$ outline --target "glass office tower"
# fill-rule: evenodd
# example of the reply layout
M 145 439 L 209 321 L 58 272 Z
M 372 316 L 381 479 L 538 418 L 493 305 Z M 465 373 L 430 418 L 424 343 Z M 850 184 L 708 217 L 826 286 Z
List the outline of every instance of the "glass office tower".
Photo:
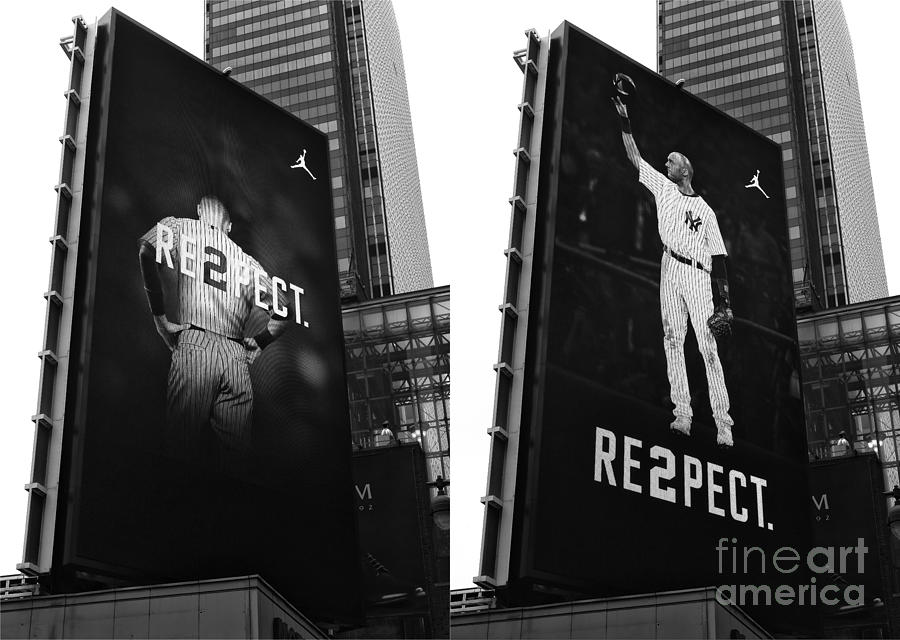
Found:
M 658 6 L 658 71 L 671 80 L 685 79 L 684 88 L 746 123 L 782 146 L 795 297 L 798 310 L 820 309 L 887 296 L 887 284 L 851 42 L 839 0 L 799 0 L 792 2 L 745 0 L 723 2 L 660 0 Z
M 206 61 L 219 68 L 232 67 L 231 76 L 323 131 L 329 136 L 336 238 L 343 299 L 350 302 L 432 287 L 433 282 L 399 34 L 391 2 L 383 0 L 335 2 L 316 0 L 283 0 L 267 2 L 256 0 L 220 0 L 205 3 Z M 308 159 L 307 165 L 325 167 L 322 159 Z

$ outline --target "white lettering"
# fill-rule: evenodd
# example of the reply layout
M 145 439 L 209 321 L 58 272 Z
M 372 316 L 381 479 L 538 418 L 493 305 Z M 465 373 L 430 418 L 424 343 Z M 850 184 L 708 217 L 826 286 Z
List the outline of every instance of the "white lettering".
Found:
M 733 519 L 739 522 L 746 522 L 749 517 L 748 510 L 742 506 L 739 510 L 737 504 L 737 492 L 736 481 L 739 481 L 741 487 L 746 487 L 746 477 L 742 472 L 732 469 L 729 473 L 729 480 L 730 514 Z
M 164 255 L 167 266 L 171 269 L 174 268 L 171 253 L 173 247 L 174 235 L 171 228 L 158 222 L 156 225 L 156 262 L 162 265 L 162 258 Z
M 692 505 L 691 490 L 701 488 L 703 483 L 702 476 L 702 464 L 698 459 L 685 454 L 684 461 L 684 494 L 685 506 L 689 507 Z
M 642 486 L 631 482 L 631 469 L 640 469 L 640 461 L 632 459 L 632 448 L 639 449 L 642 447 L 642 441 L 626 436 L 624 438 L 624 453 L 623 476 L 623 488 L 638 493 L 642 493 Z
M 710 514 L 741 523 L 752 523 L 752 500 L 755 493 L 760 526 L 774 531 L 773 523 L 765 523 L 763 510 L 764 492 L 768 481 L 746 472 L 677 452 L 660 445 L 645 444 L 643 440 L 599 427 L 595 427 L 594 481 L 614 487 L 619 486 L 628 491 L 671 503 L 707 510 Z M 790 564 L 784 555 L 780 560 L 784 564 Z M 621 478 L 616 478 L 616 473 L 622 473 Z
M 616 439 L 615 434 L 607 430 L 597 427 L 596 432 L 595 457 L 595 473 L 594 478 L 596 482 L 603 483 L 603 475 L 605 470 L 608 479 L 609 486 L 616 486 L 616 483 L 612 467 L 612 462 L 615 458 L 616 450 Z M 604 442 L 608 443 L 608 446 L 604 446 Z
M 675 476 L 675 456 L 671 451 L 658 445 L 651 448 L 649 457 L 653 460 L 665 460 L 665 467 L 655 466 L 650 469 L 650 496 L 667 501 L 672 503 L 676 503 L 676 492 L 674 488 L 670 487 L 663 489 L 660 486 L 660 479 L 665 480 L 672 480 Z
M 279 290 L 285 293 L 287 292 L 287 285 L 284 280 L 276 276 L 275 275 L 272 279 L 273 291 L 272 290 L 273 299 L 273 307 L 274 313 L 280 317 L 287 317 L 288 313 L 288 308 L 280 303 Z
M 723 493 L 723 486 L 716 483 L 715 474 L 723 472 L 723 467 L 708 461 L 707 466 L 707 477 L 708 509 L 709 513 L 723 517 L 725 516 L 725 510 L 715 505 L 715 495 Z
M 297 324 L 302 324 L 301 311 L 301 297 L 304 293 L 304 289 L 295 285 L 291 283 L 290 288 L 294 291 L 295 299 L 295 319 Z
M 752 475 L 750 477 L 750 482 L 756 486 L 757 496 L 757 504 L 758 526 L 762 528 L 766 527 L 764 512 L 763 494 L 762 489 L 767 486 L 767 481 Z M 774 530 L 774 528 L 770 526 L 770 530 Z
M 262 282 L 260 270 L 254 271 L 255 289 L 255 295 L 254 297 L 256 306 L 269 311 L 269 305 L 263 301 L 262 296 L 266 290 L 266 285 Z

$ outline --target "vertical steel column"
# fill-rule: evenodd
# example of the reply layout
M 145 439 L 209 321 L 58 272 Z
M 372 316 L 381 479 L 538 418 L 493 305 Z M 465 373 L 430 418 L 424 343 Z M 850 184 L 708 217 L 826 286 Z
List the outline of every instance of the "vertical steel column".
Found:
M 491 440 L 486 494 L 481 498 L 484 508 L 481 560 L 479 574 L 472 580 L 482 588 L 492 588 L 506 583 L 508 576 L 517 459 L 518 455 L 528 310 L 530 294 L 542 121 L 548 50 L 533 29 L 526 34 L 526 48 L 513 54 L 514 59 L 524 75 L 522 100 L 519 105 L 520 123 L 518 143 L 513 152 L 516 159 L 513 196 L 509 200 L 511 208 L 510 232 L 508 246 L 504 252 L 507 258 L 506 280 L 503 303 L 498 307 L 502 314 L 498 362 L 494 366 L 496 378 L 493 424 L 487 431 Z
M 59 45 L 71 62 L 69 82 L 64 95 L 66 106 L 63 134 L 58 138 L 62 146 L 58 181 L 54 188 L 57 194 L 55 223 L 50 241 L 52 249 L 49 285 L 43 296 L 47 302 L 43 345 L 37 356 L 41 359 L 37 411 L 31 418 L 35 425 L 31 478 L 25 488 L 29 495 L 28 499 L 23 559 L 16 568 L 23 573 L 37 575 L 49 572 L 51 562 L 58 490 L 67 375 L 68 371 L 75 275 L 84 169 L 84 149 L 87 132 L 88 94 L 90 90 L 93 37 L 81 16 L 73 18 L 74 34 L 60 39 Z

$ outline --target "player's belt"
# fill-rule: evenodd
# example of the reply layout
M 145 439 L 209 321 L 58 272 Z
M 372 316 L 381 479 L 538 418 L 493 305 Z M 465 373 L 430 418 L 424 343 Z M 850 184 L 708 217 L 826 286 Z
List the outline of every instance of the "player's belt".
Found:
M 213 334 L 218 335 L 236 343 L 243 344 L 243 340 L 240 338 L 238 338 L 227 336 L 210 331 L 202 327 L 193 324 L 189 324 L 189 328 L 199 331 L 204 332 L 208 332 Z
M 676 260 L 685 264 L 689 265 L 706 272 L 710 272 L 701 262 L 683 256 L 672 250 L 668 247 L 664 245 L 664 253 L 666 253 Z

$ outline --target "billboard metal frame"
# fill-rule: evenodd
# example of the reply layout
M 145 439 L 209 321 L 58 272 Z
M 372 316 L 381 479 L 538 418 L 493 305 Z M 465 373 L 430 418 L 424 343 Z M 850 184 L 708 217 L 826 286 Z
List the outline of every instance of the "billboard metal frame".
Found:
M 509 242 L 504 252 L 507 262 L 503 303 L 498 306 L 502 316 L 498 360 L 494 367 L 496 374 L 493 424 L 486 430 L 491 439 L 486 494 L 480 499 L 484 506 L 484 515 L 479 575 L 472 580 L 483 588 L 489 589 L 506 584 L 509 579 L 516 491 L 517 462 L 519 457 L 525 377 L 525 357 L 531 290 L 541 149 L 549 46 L 549 39 L 543 41 L 534 29 L 525 32 L 527 47 L 514 53 L 514 60 L 524 74 L 522 100 L 518 105 L 520 120 L 518 141 L 513 153 L 516 159 L 513 196 L 509 200 L 511 211 Z
M 542 272 L 554 251 L 559 165 L 562 137 L 560 128 L 567 98 L 565 71 L 570 65 L 569 54 L 573 31 L 596 41 L 593 37 L 566 21 L 543 41 L 532 31 L 526 32 L 527 47 L 513 55 L 524 75 L 524 82 L 514 183 L 505 288 L 496 377 L 493 425 L 487 430 L 491 440 L 486 493 L 481 500 L 485 507 L 479 575 L 473 581 L 483 588 L 496 588 L 506 592 L 509 603 L 539 600 L 545 595 L 568 597 L 592 591 L 594 584 L 571 576 L 552 574 L 535 566 L 535 515 L 540 456 L 531 453 L 540 450 L 544 402 L 541 391 L 546 383 L 548 338 L 538 327 L 546 327 L 550 313 L 550 276 Z M 723 116 L 728 115 L 691 95 L 693 102 Z M 791 337 L 769 329 L 765 334 L 770 339 L 787 339 Z M 729 117 L 735 126 L 760 138 L 759 134 Z M 603 46 L 637 66 L 642 66 L 606 45 Z M 769 140 L 758 140 L 759 145 L 765 142 L 774 151 L 778 146 Z M 660 76 L 660 81 L 675 86 Z
M 276 110 L 304 131 L 308 142 L 327 148 L 327 135 L 238 82 L 224 77 L 220 71 L 113 8 L 91 26 L 76 16 L 74 35 L 60 39 L 60 46 L 71 61 L 70 80 L 64 95 L 67 105 L 62 145 L 54 235 L 49 239 L 53 247 L 47 305 L 37 409 L 33 419 L 35 430 L 31 480 L 25 487 L 29 494 L 23 555 L 18 571 L 50 581 L 53 589 L 63 592 L 98 586 L 118 586 L 148 579 L 143 568 L 129 569 L 116 562 L 86 556 L 78 539 L 80 507 L 68 505 L 72 492 L 80 490 L 88 429 L 88 391 L 94 339 L 93 317 L 97 296 L 101 217 L 105 184 L 106 151 L 112 126 L 109 105 L 114 72 L 117 61 L 113 56 L 118 25 L 127 22 L 205 70 L 201 70 L 257 108 Z M 326 327 L 330 379 L 346 382 L 342 343 L 332 342 L 332 334 L 339 337 L 341 322 L 336 269 L 334 273 L 334 296 L 323 296 L 320 308 L 324 320 L 315 327 Z M 346 448 L 347 535 L 355 539 L 356 521 L 350 497 L 352 488 L 349 428 L 341 429 L 350 415 L 336 402 L 334 418 L 337 429 L 329 442 L 332 452 Z M 353 611 L 334 612 L 333 622 L 355 624 L 361 620 L 360 602 L 348 595 Z M 333 268 L 334 260 L 313 262 L 310 258 L 311 269 L 324 269 L 326 292 L 332 290 L 328 267 Z M 327 153 L 321 167 L 320 189 L 330 189 Z M 334 253 L 334 244 L 330 248 L 321 234 L 322 255 Z M 333 395 L 346 398 L 346 392 L 333 386 Z M 344 495 L 343 479 L 334 490 Z M 317 217 L 316 229 L 322 230 L 322 217 Z M 355 560 L 347 562 L 357 571 Z M 334 522 L 344 522 L 344 513 Z M 334 243 L 333 232 L 327 236 Z
M 64 132 L 59 138 L 62 147 L 58 182 L 54 188 L 57 194 L 53 233 L 49 239 L 52 249 L 48 290 L 42 295 L 47 300 L 43 346 L 38 355 L 41 360 L 37 408 L 31 419 L 35 426 L 31 479 L 25 488 L 29 495 L 22 562 L 15 567 L 27 575 L 42 575 L 50 572 L 56 523 L 67 385 L 70 362 L 73 315 L 75 304 L 75 278 L 81 228 L 88 120 L 90 109 L 92 76 L 96 39 L 96 25 L 87 26 L 80 15 L 72 19 L 74 26 L 73 35 L 60 39 L 59 45 L 70 61 L 69 82 L 63 95 L 66 101 Z

